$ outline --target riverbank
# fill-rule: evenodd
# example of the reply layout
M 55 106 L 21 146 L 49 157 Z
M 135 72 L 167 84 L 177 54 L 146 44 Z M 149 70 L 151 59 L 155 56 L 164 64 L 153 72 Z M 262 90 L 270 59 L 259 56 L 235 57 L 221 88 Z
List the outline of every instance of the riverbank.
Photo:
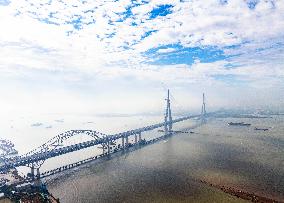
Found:
M 236 187 L 230 187 L 222 185 L 218 185 L 213 183 L 208 182 L 204 180 L 195 180 L 197 181 L 207 185 L 218 189 L 226 193 L 241 199 L 250 201 L 256 203 L 284 203 L 284 199 L 283 201 L 269 198 L 267 197 L 261 196 L 257 194 L 254 193 L 250 193 L 246 191 L 244 191 Z

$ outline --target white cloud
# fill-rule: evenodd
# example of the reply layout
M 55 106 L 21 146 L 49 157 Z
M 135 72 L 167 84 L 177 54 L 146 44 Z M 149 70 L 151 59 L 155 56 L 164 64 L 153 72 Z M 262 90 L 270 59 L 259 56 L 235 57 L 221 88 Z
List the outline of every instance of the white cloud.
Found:
M 266 81 L 264 85 L 276 88 L 283 85 L 283 72 L 284 42 L 283 38 L 284 22 L 284 1 L 267 1 L 261 0 L 254 9 L 249 9 L 245 1 L 231 0 L 225 5 L 216 0 L 210 0 L 205 2 L 196 0 L 182 2 L 169 0 L 149 1 L 149 4 L 142 3 L 132 8 L 132 15 L 125 19 L 127 8 L 132 5 L 130 0 L 112 1 L 89 1 L 85 3 L 78 1 L 48 1 L 31 1 L 15 0 L 6 6 L 0 6 L 0 55 L 0 70 L 2 77 L 14 75 L 19 77 L 19 69 L 28 71 L 30 75 L 30 70 L 59 71 L 66 72 L 69 78 L 69 72 L 79 73 L 72 80 L 81 82 L 91 74 L 93 80 L 104 79 L 112 83 L 122 78 L 131 78 L 140 82 L 148 81 L 152 84 L 165 83 L 171 86 L 185 86 L 195 84 L 206 86 L 215 85 L 224 88 L 228 86 L 227 81 L 220 81 L 215 79 L 216 75 L 230 76 L 232 75 L 252 88 L 259 86 L 263 87 L 261 81 Z M 178 48 L 159 48 L 159 46 L 179 44 L 185 47 L 199 47 L 212 46 L 224 51 L 224 55 L 234 55 L 228 59 L 209 63 L 196 62 L 190 66 L 185 64 L 171 65 L 147 65 L 150 60 L 143 52 L 153 48 L 158 48 L 157 53 L 166 55 L 178 50 Z M 153 9 L 162 4 L 170 4 L 174 6 L 170 15 L 149 19 L 149 14 Z M 226 68 L 229 63 L 237 66 L 230 69 Z M 150 31 L 154 31 L 148 37 L 144 36 Z M 81 29 L 76 29 L 73 25 L 78 25 Z M 238 48 L 226 48 L 233 45 Z M 68 80 L 66 76 L 63 80 Z

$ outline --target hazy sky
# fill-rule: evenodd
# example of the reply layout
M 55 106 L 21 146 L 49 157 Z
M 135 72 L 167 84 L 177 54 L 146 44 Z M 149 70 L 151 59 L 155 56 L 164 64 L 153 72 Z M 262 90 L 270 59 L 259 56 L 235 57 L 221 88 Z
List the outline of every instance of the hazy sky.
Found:
M 206 92 L 208 107 L 248 107 L 246 106 L 284 108 L 284 0 L 278 0 L 169 0 L 63 0 L 0 0 L 0 110 L 1 114 L 36 113 L 48 112 L 53 113 L 73 113 L 77 112 L 90 113 L 132 113 L 150 111 L 163 111 L 165 88 L 171 88 L 174 97 L 173 104 L 176 109 L 188 109 L 201 108 L 201 100 L 202 92 Z

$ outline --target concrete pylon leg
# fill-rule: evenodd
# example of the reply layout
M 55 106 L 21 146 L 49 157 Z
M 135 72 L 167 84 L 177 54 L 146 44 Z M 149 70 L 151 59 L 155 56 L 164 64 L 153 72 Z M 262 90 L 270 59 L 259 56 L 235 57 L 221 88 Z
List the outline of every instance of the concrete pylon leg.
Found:
M 110 153 L 110 142 L 108 140 L 107 145 L 107 149 L 109 155 Z
M 105 145 L 102 145 L 103 153 L 104 155 L 105 153 Z
M 122 137 L 122 147 L 125 148 L 125 139 L 126 138 Z
M 40 173 L 39 168 L 37 168 L 37 172 L 36 179 L 40 179 Z
M 141 141 L 141 131 L 138 135 L 139 144 Z
M 40 176 L 40 172 L 39 168 L 35 169 L 37 170 L 35 182 L 34 181 L 35 186 L 40 187 L 42 183 L 41 184 Z
M 33 181 L 35 178 L 35 169 L 33 165 L 32 164 L 31 171 L 31 177 Z
M 126 140 L 126 145 L 128 148 L 129 139 L 127 135 Z
M 164 136 L 167 136 L 168 132 L 168 128 L 166 119 L 165 118 L 164 129 L 164 134 L 165 132 Z
M 135 134 L 135 144 L 137 144 L 137 134 Z

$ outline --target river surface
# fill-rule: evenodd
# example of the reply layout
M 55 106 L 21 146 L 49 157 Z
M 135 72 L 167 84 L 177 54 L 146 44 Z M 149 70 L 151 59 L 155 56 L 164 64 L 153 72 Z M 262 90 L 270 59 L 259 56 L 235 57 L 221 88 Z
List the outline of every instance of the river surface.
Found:
M 135 151 L 111 158 L 101 163 L 86 165 L 48 179 L 47 183 L 49 191 L 62 202 L 70 203 L 75 202 L 245 202 L 245 201 L 225 193 L 206 184 L 200 183 L 200 180 L 217 185 L 232 187 L 252 193 L 278 200 L 284 201 L 284 116 L 273 116 L 269 118 L 254 119 L 244 118 L 211 118 L 206 124 L 193 129 L 193 133 L 181 133 L 152 145 L 149 145 Z M 1 128 L 0 133 L 14 142 L 17 149 L 22 153 L 26 152 L 38 146 L 59 133 L 72 129 L 94 129 L 109 134 L 161 122 L 163 117 L 111 117 L 75 116 L 55 117 L 50 115 L 39 118 L 22 118 L 18 121 L 14 120 L 8 122 L 13 123 L 9 129 Z M 49 160 L 41 167 L 42 171 L 77 161 L 102 152 L 100 148 L 91 148 L 82 152 L 78 152 Z M 196 125 L 197 121 L 190 120 L 173 126 L 175 130 L 187 129 Z M 249 127 L 235 127 L 226 125 L 230 121 L 235 122 L 243 121 L 253 124 Z M 148 133 L 141 134 L 143 138 L 149 139 L 162 135 L 155 130 Z M 67 142 L 71 143 L 84 140 L 90 138 L 79 137 Z M 255 131 L 255 127 L 269 128 L 269 131 Z M 41 123 L 41 125 L 32 125 L 35 123 Z
M 180 134 L 163 141 L 123 155 L 98 164 L 91 164 L 48 181 L 48 189 L 63 202 L 243 202 L 244 200 L 239 199 L 207 185 L 201 183 L 197 180 L 202 180 L 214 184 L 237 188 L 248 192 L 283 201 L 284 197 L 284 123 L 283 117 L 272 116 L 272 118 L 250 119 L 223 118 L 209 120 L 207 124 L 194 129 L 194 133 Z M 230 122 L 244 121 L 253 124 L 249 127 L 235 127 L 226 125 Z M 195 125 L 187 121 L 175 128 L 181 129 Z M 253 127 L 268 127 L 269 131 L 256 131 Z

